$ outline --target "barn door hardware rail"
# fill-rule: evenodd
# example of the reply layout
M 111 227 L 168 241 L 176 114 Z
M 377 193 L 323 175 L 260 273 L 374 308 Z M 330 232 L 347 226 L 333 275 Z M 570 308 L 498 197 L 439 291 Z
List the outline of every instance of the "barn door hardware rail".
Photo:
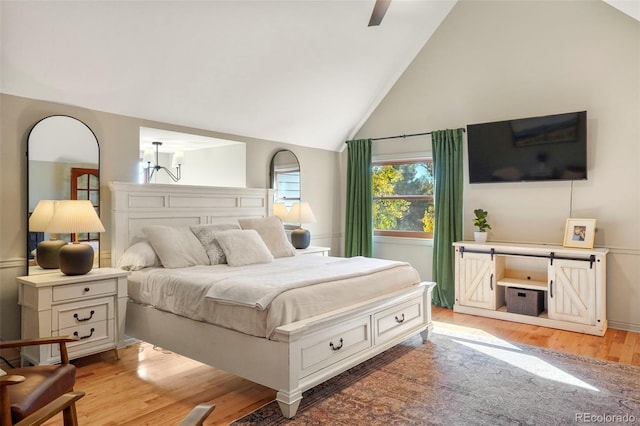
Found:
M 506 255 L 524 257 L 528 257 L 547 258 L 550 260 L 550 264 L 553 265 L 553 261 L 557 259 L 565 260 L 584 261 L 588 261 L 590 264 L 590 269 L 592 269 L 595 261 L 596 263 L 596 256 L 592 254 L 587 258 L 573 257 L 561 256 L 557 256 L 554 252 L 550 252 L 547 255 L 543 254 L 534 254 L 520 253 L 502 252 L 498 251 L 491 247 L 489 250 L 481 250 L 467 249 L 463 246 L 459 246 L 459 252 L 462 259 L 465 253 L 490 254 L 492 262 L 495 255 Z

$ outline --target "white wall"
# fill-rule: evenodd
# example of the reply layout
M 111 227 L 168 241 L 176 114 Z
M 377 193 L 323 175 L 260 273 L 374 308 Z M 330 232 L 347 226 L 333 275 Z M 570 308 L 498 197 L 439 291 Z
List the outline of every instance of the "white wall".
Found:
M 185 164 L 183 167 L 183 179 L 178 183 L 188 185 L 224 186 L 231 187 L 246 187 L 246 145 L 242 143 L 236 143 L 207 149 L 188 151 L 185 152 Z
M 461 127 L 475 123 L 583 110 L 588 111 L 588 180 L 572 182 L 478 184 L 464 186 L 464 239 L 472 239 L 472 210 L 481 207 L 490 212 L 490 240 L 561 244 L 566 217 L 597 218 L 596 245 L 611 248 L 608 260 L 608 318 L 612 327 L 640 330 L 640 222 L 640 23 L 601 1 L 546 2 L 534 1 L 471 1 L 461 0 L 358 133 L 356 138 L 385 136 Z M 430 250 L 407 245 L 403 250 L 396 245 L 391 248 L 376 244 L 376 252 L 392 251 L 397 256 L 418 257 L 431 264 Z M 428 145 L 427 141 L 399 140 L 374 142 L 375 148 L 384 145 L 384 151 L 406 152 Z M 431 268 L 421 265 L 422 271 Z
M 229 145 L 193 150 L 184 151 L 184 161 L 181 168 L 181 179 L 175 183 L 168 174 L 161 170 L 153 173 L 152 183 L 183 185 L 217 186 L 226 187 L 246 187 L 246 143 L 234 143 Z M 175 176 L 176 168 L 172 167 L 173 153 L 158 153 L 160 166 L 166 166 Z M 138 181 L 144 183 L 144 168 Z

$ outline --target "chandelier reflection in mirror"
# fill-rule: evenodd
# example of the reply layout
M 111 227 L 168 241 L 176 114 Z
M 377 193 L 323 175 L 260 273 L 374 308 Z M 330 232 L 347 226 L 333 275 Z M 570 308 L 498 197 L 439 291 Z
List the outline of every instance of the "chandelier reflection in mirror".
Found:
M 164 170 L 174 182 L 178 182 L 181 178 L 181 168 L 184 158 L 184 153 L 181 151 L 177 151 L 173 154 L 172 167 L 176 169 L 176 173 L 175 174 L 166 167 L 159 165 L 159 148 L 163 142 L 155 141 L 151 143 L 155 146 L 155 164 L 152 166 L 153 154 L 153 150 L 151 149 L 145 150 L 144 155 L 144 159 L 147 163 L 147 167 L 145 169 L 145 183 L 150 183 L 156 171 Z

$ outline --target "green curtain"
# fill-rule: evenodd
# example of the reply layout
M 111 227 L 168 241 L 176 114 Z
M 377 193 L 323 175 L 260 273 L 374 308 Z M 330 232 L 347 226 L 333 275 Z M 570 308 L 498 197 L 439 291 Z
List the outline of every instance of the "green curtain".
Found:
M 434 196 L 435 217 L 433 249 L 433 279 L 437 284 L 433 292 L 433 305 L 450 308 L 453 306 L 455 294 L 454 257 L 454 249 L 451 243 L 461 240 L 463 234 L 462 229 L 463 175 L 462 154 L 463 146 L 462 139 L 463 129 L 432 131 L 432 146 L 435 183 Z
M 371 138 L 347 141 L 348 153 L 347 184 L 346 211 L 345 257 L 362 256 L 371 257 L 373 246 L 373 217 L 372 202 L 373 204 L 371 165 Z

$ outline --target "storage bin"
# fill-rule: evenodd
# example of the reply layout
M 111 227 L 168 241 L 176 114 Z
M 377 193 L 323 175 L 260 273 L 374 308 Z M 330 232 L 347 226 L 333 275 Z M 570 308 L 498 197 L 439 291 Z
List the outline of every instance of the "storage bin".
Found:
M 506 298 L 507 312 L 536 316 L 540 314 L 544 309 L 544 292 L 541 290 L 534 290 L 511 287 L 506 287 Z

